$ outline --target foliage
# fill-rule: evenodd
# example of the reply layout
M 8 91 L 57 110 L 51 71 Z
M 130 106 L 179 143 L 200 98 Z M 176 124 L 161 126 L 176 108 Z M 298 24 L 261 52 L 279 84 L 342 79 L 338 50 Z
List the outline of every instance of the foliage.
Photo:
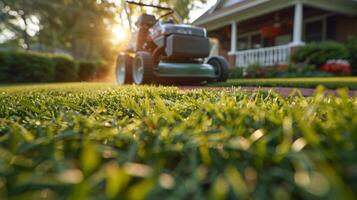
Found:
M 317 68 L 318 68 L 326 62 L 326 61 L 334 59 L 344 59 L 348 58 L 348 53 L 347 49 L 344 45 L 344 44 L 339 43 L 330 41 L 325 41 L 327 42 L 314 43 L 308 44 L 304 46 L 297 49 L 292 56 L 292 61 L 296 63 L 303 63 L 306 65 L 313 65 Z
M 324 71 L 329 72 L 334 74 L 343 75 L 347 76 L 351 74 L 351 67 L 350 63 L 346 60 L 328 60 L 323 66 L 322 64 L 321 70 Z
M 104 76 L 108 74 L 109 70 L 109 69 L 106 64 L 102 61 L 90 61 L 86 60 L 84 61 L 79 61 L 79 74 L 80 80 L 85 81 L 90 81 L 96 78 L 104 77 Z
M 129 14 L 130 21 L 135 21 L 137 16 L 147 9 L 136 6 L 129 6 L 129 13 L 124 12 L 124 1 L 100 0 L 84 0 L 80 1 L 68 0 L 24 0 L 20 1 L 8 0 L 0 0 L 0 35 L 3 31 L 10 31 L 15 34 L 13 40 L 17 46 L 22 46 L 29 50 L 33 44 L 40 45 L 42 50 L 53 52 L 57 50 L 68 52 L 76 59 L 102 59 L 107 61 L 111 61 L 115 58 L 118 51 L 123 50 L 128 41 L 122 41 L 123 44 L 113 44 L 112 40 L 113 36 L 112 27 L 119 25 L 128 28 L 127 19 Z M 160 0 L 155 3 L 163 4 L 176 9 L 186 20 L 191 10 L 195 7 L 196 0 Z M 29 24 L 35 18 L 40 29 L 37 33 L 29 35 L 31 27 Z M 160 14 L 160 10 L 154 9 L 152 14 Z M 198 2 L 206 3 L 206 0 L 198 0 Z M 147 0 L 146 3 L 154 3 Z
M 108 64 L 102 61 L 82 61 L 78 62 L 71 57 L 66 55 L 37 53 L 28 51 L 24 52 L 8 52 L 0 51 L 0 83 L 29 83 L 52 82 L 75 82 L 80 80 L 89 81 L 95 78 L 102 78 L 108 75 L 110 68 Z
M 244 76 L 244 68 L 240 67 L 235 67 L 233 68 L 229 68 L 229 77 L 230 79 L 239 78 L 243 78 Z
M 284 78 L 307 77 L 331 77 L 335 75 L 333 74 L 328 72 L 324 72 L 315 68 L 313 65 L 306 65 L 302 64 L 300 65 L 278 66 L 271 66 L 263 67 L 259 65 L 251 65 L 246 68 L 240 68 L 241 72 L 242 70 L 242 74 L 240 77 L 235 75 L 235 68 L 232 72 L 232 78 L 277 78 L 279 77 Z
M 352 68 L 352 73 L 356 75 L 356 71 L 357 61 L 356 55 L 357 49 L 357 38 L 351 36 L 345 44 L 341 43 L 333 42 L 329 41 L 317 43 L 311 43 L 299 48 L 292 54 L 291 63 L 286 70 L 279 70 L 274 67 L 262 67 L 258 65 L 250 65 L 246 70 L 246 78 L 259 78 L 294 77 L 330 77 L 336 75 L 344 75 L 350 73 L 336 73 L 324 72 L 319 69 L 330 60 L 346 60 L 350 61 Z M 345 72 L 349 70 L 344 70 Z
M 78 81 L 79 77 L 78 76 L 79 73 L 78 66 L 75 60 L 71 57 L 63 55 L 52 56 L 52 62 L 54 62 L 55 67 L 56 71 L 55 74 L 55 78 L 56 82 L 71 82 Z
M 334 74 L 327 72 L 321 71 L 316 69 L 315 66 L 311 65 L 289 65 L 286 72 L 282 73 L 278 76 L 277 77 L 287 78 L 304 77 L 330 77 L 334 76 Z
M 339 97 L 324 96 L 320 89 L 311 99 L 298 96 L 285 98 L 275 93 L 248 93 L 236 90 L 230 92 L 212 91 L 199 91 L 183 92 L 174 88 L 136 87 L 132 86 L 120 87 L 109 85 L 66 85 L 62 86 L 57 85 L 29 87 L 12 87 L 0 89 L 0 182 L 0 194 L 2 199 L 44 198 L 53 199 L 355 199 L 357 190 L 356 185 L 357 178 L 355 174 L 357 139 L 357 115 L 356 98 L 349 98 L 344 90 L 339 91 Z
M 213 86 L 222 86 L 226 87 L 239 86 L 257 86 L 278 87 L 287 87 L 310 88 L 314 88 L 321 85 L 330 89 L 334 89 L 343 87 L 355 90 L 357 90 L 357 77 L 318 77 L 312 78 L 269 78 L 247 79 L 232 79 L 225 83 L 219 83 L 210 85 Z
M 346 42 L 346 47 L 349 53 L 348 59 L 352 67 L 352 73 L 353 75 L 357 75 L 357 37 L 349 37 Z
M 190 12 L 196 8 L 195 2 L 196 3 L 201 2 L 204 6 L 207 2 L 207 0 L 173 0 L 175 1 L 170 0 L 168 1 L 166 0 L 171 7 L 175 8 L 182 17 L 187 21 L 188 21 L 188 19 Z
M 30 45 L 30 36 L 28 32 L 29 27 L 28 25 L 28 21 L 30 17 L 34 13 L 30 5 L 31 3 L 28 1 L 22 1 L 4 0 L 0 0 L 0 34 L 3 34 L 4 31 L 11 31 L 16 37 L 14 38 L 22 38 L 25 48 L 28 49 Z M 20 40 L 16 39 L 12 39 L 14 43 L 15 48 L 20 45 Z M 18 22 L 22 22 L 21 24 Z
M 253 64 L 255 65 L 250 65 L 245 69 L 246 75 L 244 75 L 248 78 L 253 78 L 264 77 L 266 76 L 265 73 L 264 67 L 263 67 L 258 64 Z
M 30 44 L 30 39 L 32 39 L 34 44 L 39 44 L 48 47 L 52 52 L 56 49 L 60 49 L 68 51 L 76 58 L 81 58 L 104 57 L 112 52 L 110 38 L 108 36 L 111 32 L 111 28 L 115 19 L 115 4 L 107 1 L 93 1 L 95 0 L 83 1 L 53 0 L 22 1 L 4 0 L 0 0 L 0 9 L 4 8 L 8 11 L 5 16 L 11 16 L 16 19 L 13 24 L 7 24 L 6 28 L 14 32 L 14 26 L 19 33 L 16 37 L 23 38 L 29 50 Z M 39 21 L 39 25 L 41 28 L 38 33 L 30 38 L 28 31 L 28 22 L 35 16 Z M 24 28 L 19 25 L 19 19 L 26 25 Z
M 54 64 L 50 55 L 34 53 L 35 52 L 4 52 L 0 51 L 0 82 L 5 83 L 11 83 L 46 82 L 53 82 L 55 75 L 55 68 Z

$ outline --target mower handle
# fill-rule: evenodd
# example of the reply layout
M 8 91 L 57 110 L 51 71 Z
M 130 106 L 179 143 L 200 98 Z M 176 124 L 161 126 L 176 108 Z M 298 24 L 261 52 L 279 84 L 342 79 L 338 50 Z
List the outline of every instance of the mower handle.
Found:
M 126 3 L 140 6 L 151 7 L 164 10 L 174 11 L 174 10 L 168 7 L 158 6 L 160 5 L 147 4 L 139 2 L 131 1 L 127 0 Z
M 157 5 L 141 3 L 142 2 L 138 2 L 126 0 L 126 3 L 140 6 L 150 7 L 169 11 L 169 12 L 159 17 L 158 19 L 160 19 L 173 14 L 176 19 L 179 23 L 183 23 L 181 22 L 183 21 L 181 16 L 179 15 L 177 11 L 169 7 L 165 7 Z

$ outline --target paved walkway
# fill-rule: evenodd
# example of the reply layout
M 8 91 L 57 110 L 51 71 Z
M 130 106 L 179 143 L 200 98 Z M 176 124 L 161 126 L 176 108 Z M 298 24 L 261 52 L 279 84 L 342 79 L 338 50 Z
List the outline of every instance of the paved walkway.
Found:
M 239 87 L 241 89 L 245 91 L 254 91 L 261 90 L 265 91 L 274 90 L 284 96 L 288 96 L 297 88 L 281 87 L 253 87 L 245 86 L 243 87 Z M 199 86 L 180 86 L 179 88 L 182 90 L 187 90 L 202 89 L 221 90 L 232 90 L 233 88 L 233 87 L 217 87 Z M 298 88 L 303 96 L 311 96 L 314 94 L 315 90 L 316 89 L 308 88 Z M 349 94 L 352 98 L 353 96 L 357 97 L 357 90 L 349 91 Z M 336 95 L 336 90 L 325 90 L 326 93 Z M 238 88 L 236 87 L 234 88 L 234 89 Z

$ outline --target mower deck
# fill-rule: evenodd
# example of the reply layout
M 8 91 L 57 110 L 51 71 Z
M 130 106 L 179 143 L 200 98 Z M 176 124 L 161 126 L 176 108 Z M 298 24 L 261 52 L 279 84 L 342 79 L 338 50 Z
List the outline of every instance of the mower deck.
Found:
M 187 25 L 181 23 L 177 24 L 168 16 L 176 13 L 174 9 L 148 4 L 133 2 L 127 2 L 131 5 L 144 6 L 170 11 L 169 12 L 157 18 L 149 14 L 142 14 L 135 23 L 137 30 L 133 41 L 126 51 L 121 53 L 118 57 L 116 71 L 118 84 L 131 84 L 133 83 L 137 85 L 152 84 L 203 84 L 211 82 L 225 82 L 228 77 L 228 63 L 225 58 L 218 56 L 210 56 L 210 41 L 204 28 Z
M 216 76 L 215 72 L 214 67 L 208 64 L 188 63 L 174 63 L 160 62 L 158 66 L 157 76 L 160 77 L 177 77 L 198 78 L 215 78 Z

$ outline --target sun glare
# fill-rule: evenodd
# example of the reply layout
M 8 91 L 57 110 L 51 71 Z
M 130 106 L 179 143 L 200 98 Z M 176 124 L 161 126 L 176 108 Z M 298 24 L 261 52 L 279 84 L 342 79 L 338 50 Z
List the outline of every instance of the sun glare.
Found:
M 112 40 L 113 44 L 118 44 L 126 40 L 127 38 L 128 40 L 128 33 L 123 27 L 119 25 L 115 25 L 112 29 L 112 36 L 113 34 Z

